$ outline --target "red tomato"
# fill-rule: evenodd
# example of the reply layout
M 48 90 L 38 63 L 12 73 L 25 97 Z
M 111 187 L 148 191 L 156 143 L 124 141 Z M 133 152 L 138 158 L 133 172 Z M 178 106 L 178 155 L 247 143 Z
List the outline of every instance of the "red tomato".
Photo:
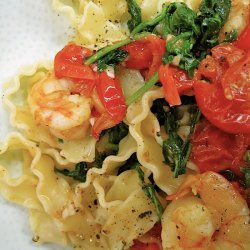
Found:
M 191 160 L 197 165 L 201 172 L 209 171 L 213 171 L 218 172 L 222 170 L 228 169 L 232 170 L 239 175 L 241 175 L 240 168 L 244 163 L 243 158 L 246 151 L 250 144 L 250 136 L 241 134 L 229 134 L 224 132 L 220 130 L 204 119 L 200 123 L 196 125 L 195 130 L 192 141 L 192 145 Z
M 250 50 L 250 22 L 249 22 L 246 27 L 243 31 L 238 38 L 235 43 L 236 46 L 242 49 L 246 50 Z
M 123 50 L 127 51 L 129 54 L 128 60 L 125 61 L 125 64 L 127 68 L 136 69 L 138 70 L 147 69 L 149 68 L 152 61 L 152 54 L 150 49 L 146 42 L 139 40 L 134 42 L 133 42 L 123 47 Z
M 118 123 L 124 119 L 126 113 L 126 109 L 125 98 L 122 91 L 119 81 L 118 77 L 113 78 L 109 77 L 106 72 L 103 72 L 99 74 L 99 83 L 96 87 L 96 88 L 99 98 L 106 110 L 112 118 L 112 119 Z
M 238 101 L 231 101 L 225 98 L 223 88 L 218 84 L 208 84 L 201 82 L 194 82 L 194 90 L 197 103 L 203 115 L 213 124 L 217 127 L 226 132 L 235 134 L 242 133 L 250 134 L 250 107 L 249 102 L 247 103 L 242 102 Z
M 231 67 L 229 67 L 222 78 L 221 83 L 223 87 L 226 98 L 230 100 L 237 100 L 249 103 L 249 107 L 250 109 L 250 50 L 245 56 L 238 61 L 234 63 Z
M 81 80 L 83 79 L 92 80 L 96 79 L 96 75 L 93 71 L 90 66 L 84 65 L 83 62 L 84 58 L 89 56 L 92 55 L 92 51 L 86 48 L 84 48 L 80 46 L 73 43 L 69 43 L 71 44 L 66 45 L 62 50 L 57 53 L 54 60 L 54 64 L 55 76 L 59 78 L 65 77 L 73 79 L 77 79 Z
M 197 103 L 203 115 L 214 125 L 226 132 L 238 134 L 243 133 L 250 134 L 250 105 L 249 78 L 250 73 L 249 60 L 250 54 L 248 54 L 238 61 L 227 65 L 214 55 L 214 53 L 220 49 L 222 45 L 220 45 L 213 51 L 213 57 L 209 56 L 201 62 L 198 71 L 202 77 L 203 75 L 210 80 L 210 84 L 199 80 L 194 81 L 194 91 Z M 223 45 L 224 58 L 228 58 L 226 54 L 225 45 Z M 232 47 L 228 50 L 231 54 Z M 236 54 L 239 54 L 238 50 Z
M 149 42 L 149 46 L 153 57 L 152 62 L 149 68 L 149 70 L 146 76 L 146 80 L 148 80 L 159 68 L 162 63 L 162 57 L 164 54 L 166 50 L 166 44 L 165 40 L 159 38 L 158 36 L 154 35 L 150 35 L 144 38 L 143 39 Z
M 217 60 L 218 63 L 219 61 L 220 66 L 228 67 L 232 66 L 235 62 L 239 61 L 245 54 L 245 51 L 237 47 L 232 44 L 222 44 L 220 45 L 215 47 L 211 50 L 213 58 Z
M 186 94 L 187 95 L 191 93 L 192 93 L 193 85 L 193 80 L 190 80 L 186 72 L 174 66 L 170 65 L 161 65 L 159 69 L 159 79 L 163 86 L 164 94 L 165 98 L 170 105 L 172 106 L 181 104 L 180 95 Z
M 166 100 L 169 104 L 171 106 L 180 105 L 181 103 L 181 102 L 177 87 L 171 70 L 172 68 L 171 66 L 167 64 L 168 65 L 161 65 L 159 71 L 159 79 L 163 86 L 164 96 Z
M 108 129 L 116 125 L 117 123 L 117 122 L 113 120 L 111 116 L 106 112 L 105 112 L 101 114 L 98 113 L 98 115 L 96 114 L 94 115 L 99 116 L 95 118 L 94 124 L 92 128 L 92 136 L 98 140 L 99 137 L 101 132 L 106 129 Z
M 92 134 L 97 140 L 101 132 L 106 129 L 110 128 L 114 126 L 123 120 L 126 114 L 126 108 L 125 99 L 120 86 L 119 79 L 117 78 L 112 78 L 108 76 L 106 72 L 99 73 L 99 82 L 96 86 L 96 90 L 94 90 L 92 95 L 92 99 L 94 103 L 94 108 L 92 111 L 92 116 L 96 118 L 92 129 Z
M 193 80 L 190 79 L 186 71 L 183 70 L 177 67 L 172 66 L 170 65 L 172 72 L 173 77 L 178 90 L 179 95 L 187 95 L 192 94 L 193 90 Z
M 207 56 L 205 60 L 201 61 L 201 62 L 199 65 L 199 73 L 204 77 L 210 81 L 214 82 L 219 80 L 219 79 L 223 73 L 223 69 L 220 64 L 220 63 L 211 56 Z
M 125 64 L 127 68 L 137 69 L 141 70 L 144 69 L 148 69 L 148 71 L 146 75 L 146 80 L 148 80 L 158 69 L 161 64 L 162 61 L 162 57 L 165 52 L 165 44 L 166 46 L 165 40 L 162 39 L 155 35 L 148 35 L 148 36 L 137 41 L 131 43 L 123 47 L 123 49 L 129 52 L 129 56 L 127 61 L 125 61 Z

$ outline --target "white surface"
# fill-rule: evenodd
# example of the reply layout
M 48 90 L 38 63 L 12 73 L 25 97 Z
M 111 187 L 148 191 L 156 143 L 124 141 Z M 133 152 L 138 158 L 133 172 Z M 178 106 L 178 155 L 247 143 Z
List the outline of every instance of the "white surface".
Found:
M 2 97 L 2 85 L 7 79 L 17 73 L 20 66 L 34 63 L 40 60 L 53 59 L 55 53 L 63 47 L 70 40 L 72 31 L 66 18 L 58 15 L 52 8 L 51 0 L 0 0 L 0 49 L 1 53 L 0 58 L 0 93 Z M 44 246 L 35 245 L 32 241 L 32 234 L 29 227 L 28 215 L 26 210 L 14 204 L 6 202 L 0 197 L 0 249 L 5 250 L 57 250 L 66 249 L 53 245 L 42 245 Z M 0 105 L 0 136 L 1 140 L 6 134 L 6 131 L 9 130 L 7 114 L 3 110 L 1 102 Z

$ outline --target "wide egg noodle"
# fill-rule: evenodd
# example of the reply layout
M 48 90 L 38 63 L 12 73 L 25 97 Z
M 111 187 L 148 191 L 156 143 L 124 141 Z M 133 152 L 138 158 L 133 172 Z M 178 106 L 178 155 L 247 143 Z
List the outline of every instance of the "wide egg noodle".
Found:
M 153 173 L 156 184 L 165 192 L 169 194 L 175 192 L 178 187 L 183 180 L 183 176 L 179 176 L 178 178 L 173 178 L 173 172 L 171 172 L 170 167 L 164 163 L 164 159 L 162 153 L 162 148 L 161 144 L 162 140 L 159 135 L 160 131 L 160 126 L 156 118 L 150 110 L 153 101 L 159 98 L 163 98 L 163 93 L 162 88 L 155 88 L 149 91 L 143 96 L 141 100 L 136 102 L 129 106 L 126 117 L 130 125 L 130 132 L 132 136 L 137 142 L 137 154 L 139 161 L 142 165 Z
M 31 140 L 39 143 L 42 151 L 51 155 L 56 155 L 57 158 L 61 158 L 60 162 L 67 164 L 71 162 L 76 163 L 82 161 L 90 162 L 93 161 L 95 154 L 95 145 L 96 141 L 90 134 L 82 140 L 61 141 L 56 137 L 50 133 L 49 129 L 36 123 L 30 110 L 27 99 L 32 86 L 45 77 L 48 71 L 52 70 L 52 66 L 50 62 L 42 62 L 42 63 L 21 69 L 20 74 L 7 83 L 3 102 L 10 112 L 10 122 L 13 127 L 21 131 Z M 60 152 L 60 155 L 55 152 L 56 150 Z
M 103 223 L 102 231 L 106 236 L 109 243 L 110 249 L 126 249 L 133 244 L 133 240 L 146 233 L 155 223 L 158 219 L 155 209 L 152 203 L 142 190 L 142 188 L 137 171 L 131 170 L 123 173 L 109 180 L 102 177 L 96 178 L 93 184 L 100 195 L 100 208 L 98 220 Z M 107 218 L 105 221 L 103 216 L 108 216 Z M 106 193 L 101 191 L 107 189 Z
M 93 49 L 97 49 L 121 40 L 126 38 L 129 33 L 127 25 L 127 21 L 131 18 L 127 11 L 127 4 L 125 0 L 117 0 L 111 1 L 107 0 L 95 1 L 82 1 L 84 0 L 73 1 L 53 0 L 53 5 L 56 11 L 67 15 L 76 31 L 76 36 L 74 39 L 85 46 Z M 166 1 L 162 0 L 161 1 L 155 0 L 138 0 L 138 3 L 141 9 L 143 21 L 154 17 L 161 12 L 162 6 L 165 2 L 175 2 L 171 0 Z M 191 8 L 196 10 L 199 4 L 200 0 L 181 0 L 178 2 L 184 2 Z
M 33 237 L 33 241 L 40 243 L 39 244 L 51 242 L 59 244 L 66 246 L 68 242 L 66 234 L 59 229 L 52 217 L 45 213 L 45 212 L 32 209 L 30 209 L 29 214 L 29 220 L 32 231 L 34 235 Z
M 36 163 L 40 157 L 41 154 L 40 151 L 34 143 L 30 141 L 25 138 L 19 133 L 14 132 L 9 134 L 0 148 L 0 191 L 3 196 L 8 200 L 17 203 L 31 209 L 43 210 L 39 201 L 35 190 L 38 182 L 38 180 L 33 174 L 29 168 Z M 11 176 L 12 169 L 13 167 L 15 172 L 19 172 L 18 176 Z M 13 157 L 16 153 L 17 152 L 18 156 L 13 165 Z M 19 163 L 17 167 L 17 162 Z

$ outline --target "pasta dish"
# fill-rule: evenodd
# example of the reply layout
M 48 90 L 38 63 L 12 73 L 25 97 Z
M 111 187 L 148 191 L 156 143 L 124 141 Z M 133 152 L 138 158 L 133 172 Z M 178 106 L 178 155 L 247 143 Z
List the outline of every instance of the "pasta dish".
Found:
M 27 208 L 34 243 L 55 243 L 76 249 L 97 250 L 128 250 L 250 249 L 250 218 L 249 214 L 250 192 L 250 0 L 99 0 L 53 0 L 54 9 L 68 17 L 75 30 L 75 37 L 57 53 L 52 62 L 41 62 L 24 69 L 6 84 L 3 103 L 9 112 L 9 120 L 13 130 L 0 145 L 0 193 L 4 198 Z M 14 155 L 20 175 L 11 176 Z

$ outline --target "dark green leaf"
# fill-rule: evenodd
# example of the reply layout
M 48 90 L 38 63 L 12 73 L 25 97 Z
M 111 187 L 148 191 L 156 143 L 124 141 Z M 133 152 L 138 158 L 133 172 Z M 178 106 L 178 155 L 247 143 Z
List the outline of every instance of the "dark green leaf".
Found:
M 181 137 L 177 133 L 179 126 L 176 115 L 176 113 L 172 107 L 170 111 L 166 117 L 165 126 L 166 133 L 168 134 L 168 139 L 163 142 L 162 150 L 165 161 L 169 166 L 174 173 L 174 177 L 176 178 L 180 175 L 186 173 L 186 164 L 189 158 L 191 150 L 191 138 L 194 131 L 195 123 L 196 125 L 200 118 L 200 112 L 196 105 L 192 107 L 194 108 L 189 110 L 191 116 L 190 133 L 186 141 L 183 141 Z
M 156 192 L 154 188 L 151 184 L 148 184 L 143 186 L 143 190 L 148 197 L 149 199 L 150 197 L 150 199 L 154 205 L 156 209 L 157 214 L 159 219 L 161 219 L 162 215 L 164 211 L 163 207 L 161 203 L 156 195 Z
M 218 38 L 220 30 L 224 25 L 228 17 L 230 11 L 231 5 L 231 0 L 202 0 L 202 1 L 199 7 L 200 14 L 197 18 L 197 22 L 200 26 L 202 31 L 202 39 L 199 41 L 201 45 L 210 47 L 210 48 L 218 44 L 219 43 L 219 39 Z
M 240 170 L 244 173 L 244 180 L 245 186 L 246 188 L 250 188 L 250 167 L 245 167 Z
M 83 162 L 82 162 L 75 164 L 75 169 L 71 171 L 70 171 L 67 169 L 59 169 L 55 168 L 55 171 L 59 173 L 72 178 L 81 182 L 85 182 L 86 180 L 86 176 L 88 169 L 87 164 Z
M 128 27 L 131 32 L 132 32 L 135 27 L 139 25 L 142 21 L 141 12 L 141 10 L 136 1 L 137 0 L 126 0 L 128 7 L 128 11 L 131 16 L 131 18 L 128 22 Z
M 122 122 L 109 129 L 102 131 L 100 138 L 104 136 L 104 135 L 108 135 L 108 142 L 105 146 L 105 149 L 109 151 L 113 151 L 114 154 L 118 152 L 119 148 L 119 144 L 122 139 L 127 136 L 129 128 L 128 127 L 124 122 Z
M 127 136 L 128 132 L 128 125 L 127 125 L 123 122 L 120 123 L 110 129 L 108 129 L 109 141 L 109 143 L 115 144 L 119 144 L 119 143 L 123 138 Z
M 103 57 L 98 60 L 97 61 L 97 68 L 98 72 L 101 72 L 107 68 L 107 66 L 115 67 L 115 66 L 121 62 L 128 56 L 128 52 L 121 50 L 117 49 L 110 52 L 110 53 Z
M 250 188 L 250 151 L 249 149 L 246 153 L 246 160 L 247 164 L 246 166 L 241 168 L 241 171 L 244 175 L 244 183 L 246 188 Z
M 190 77 L 193 77 L 194 69 L 198 67 L 199 63 L 206 55 L 210 53 L 210 49 L 219 43 L 219 33 L 226 21 L 231 7 L 231 0 L 202 0 L 198 15 L 194 11 L 190 9 L 183 3 L 172 3 L 168 5 L 165 18 L 163 22 L 163 31 L 164 37 L 167 37 L 166 53 L 164 55 L 162 59 L 163 63 L 167 64 L 171 63 L 176 55 L 180 56 L 180 60 L 179 67 L 187 71 Z M 234 31 L 227 39 L 234 39 L 236 35 Z M 168 35 L 174 36 L 169 38 Z
M 192 9 L 188 8 L 186 4 L 182 3 L 173 3 L 169 4 L 166 10 L 166 15 L 165 19 L 163 23 L 164 28 L 163 29 L 163 34 L 165 38 L 169 34 L 173 35 L 175 36 L 187 31 L 192 31 L 197 37 L 200 33 L 200 30 L 198 25 L 197 25 L 195 21 L 196 19 L 196 14 Z
M 93 167 L 98 168 L 102 168 L 103 162 L 107 156 L 108 156 L 110 155 L 105 152 L 100 152 L 96 151 L 95 158 L 94 162 L 86 164 L 88 165 L 88 168 L 92 168 Z
M 167 119 L 167 114 L 169 110 L 169 106 L 165 99 L 163 98 L 158 99 L 154 100 L 153 104 L 151 108 L 151 112 L 155 115 L 158 121 L 161 126 L 165 124 L 165 120 Z

